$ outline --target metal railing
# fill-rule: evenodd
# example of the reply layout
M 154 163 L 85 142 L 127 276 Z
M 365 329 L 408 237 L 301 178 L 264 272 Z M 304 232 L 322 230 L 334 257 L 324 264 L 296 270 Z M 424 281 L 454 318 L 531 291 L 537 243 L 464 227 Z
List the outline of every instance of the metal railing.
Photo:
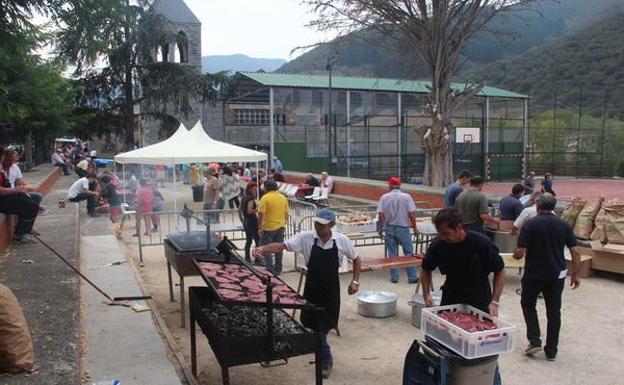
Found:
M 135 226 L 138 240 L 140 266 L 144 265 L 144 247 L 163 246 L 166 235 L 174 232 L 197 231 L 205 231 L 205 225 L 200 223 L 195 219 L 186 219 L 180 216 L 180 212 L 170 211 L 166 212 L 157 212 L 137 213 Z M 247 239 L 239 217 L 239 209 L 223 209 L 221 210 L 203 210 L 193 211 L 196 217 L 203 218 L 211 216 L 215 219 L 211 220 L 211 230 L 227 236 L 232 241 L 243 241 Z M 298 224 L 302 218 L 316 215 L 316 206 L 310 203 L 291 199 L 289 203 L 289 216 L 286 227 L 285 235 L 289 237 L 294 236 L 299 230 Z M 146 217 L 150 217 L 151 229 L 146 234 L 140 229 L 144 227 Z M 159 222 L 159 226 L 153 231 L 154 217 Z

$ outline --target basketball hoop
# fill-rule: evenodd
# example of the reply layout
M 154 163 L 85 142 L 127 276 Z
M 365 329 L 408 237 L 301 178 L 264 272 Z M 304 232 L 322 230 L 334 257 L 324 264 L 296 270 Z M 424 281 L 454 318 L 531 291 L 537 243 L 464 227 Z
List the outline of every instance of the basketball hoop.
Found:
M 472 134 L 464 134 L 463 137 L 463 142 L 466 144 L 470 144 L 472 143 L 474 139 Z

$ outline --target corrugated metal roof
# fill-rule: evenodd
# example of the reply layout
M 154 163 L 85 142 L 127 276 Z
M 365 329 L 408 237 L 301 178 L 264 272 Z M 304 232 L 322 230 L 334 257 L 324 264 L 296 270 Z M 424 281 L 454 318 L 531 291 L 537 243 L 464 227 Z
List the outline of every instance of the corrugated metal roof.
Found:
M 151 8 L 172 22 L 181 23 L 185 23 L 202 24 L 190 9 L 183 0 L 157 0 L 152 6 Z
M 332 76 L 332 88 L 339 89 L 391 92 L 418 93 L 428 93 L 427 86 L 431 84 L 429 81 L 420 81 L 396 79 L 354 77 Z M 319 75 L 297 74 L 263 73 L 265 72 L 239 72 L 239 74 L 257 82 L 265 86 L 280 87 L 325 88 L 329 88 L 329 80 L 328 76 Z M 479 92 L 479 96 L 514 98 L 527 98 L 527 96 L 507 90 L 486 86 Z M 452 83 L 453 88 L 459 90 L 465 88 L 466 84 L 460 83 Z

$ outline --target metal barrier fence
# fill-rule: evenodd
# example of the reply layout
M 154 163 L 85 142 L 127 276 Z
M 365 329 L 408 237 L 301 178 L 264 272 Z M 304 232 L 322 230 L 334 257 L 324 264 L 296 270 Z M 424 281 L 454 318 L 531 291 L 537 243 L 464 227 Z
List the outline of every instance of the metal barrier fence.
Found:
M 139 256 L 140 266 L 144 264 L 143 252 L 145 247 L 163 246 L 166 235 L 174 232 L 197 231 L 205 231 L 205 226 L 195 219 L 187 220 L 180 216 L 180 212 L 168 211 L 170 212 L 159 212 L 137 213 L 136 218 L 136 233 L 138 238 Z M 225 209 L 221 210 L 196 210 L 193 215 L 201 219 L 210 216 L 219 219 L 211 221 L 211 231 L 227 235 L 231 241 L 245 241 L 246 237 L 239 215 L 239 209 Z M 286 227 L 285 236 L 290 237 L 295 235 L 299 230 L 298 224 L 302 218 L 316 215 L 316 206 L 310 203 L 291 199 L 289 203 L 289 217 Z M 140 231 L 144 224 L 147 217 L 152 225 L 150 230 L 146 233 Z M 155 232 L 153 225 L 155 217 L 159 224 Z

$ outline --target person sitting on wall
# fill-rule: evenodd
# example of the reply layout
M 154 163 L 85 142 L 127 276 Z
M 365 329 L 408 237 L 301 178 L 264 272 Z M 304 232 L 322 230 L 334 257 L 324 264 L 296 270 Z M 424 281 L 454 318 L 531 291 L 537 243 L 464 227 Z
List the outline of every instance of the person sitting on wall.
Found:
M 320 186 L 324 188 L 327 188 L 327 192 L 331 194 L 333 187 L 333 179 L 331 176 L 330 177 L 326 171 L 322 171 L 324 172 L 321 172 L 321 177 Z
M 307 172 L 306 177 L 303 183 L 305 185 L 314 187 L 318 187 L 321 185 L 320 184 L 319 180 L 315 178 L 312 174 L 313 173 L 308 173 Z
M 68 165 L 65 161 L 62 155 L 62 149 L 57 147 L 55 151 L 52 155 L 52 164 L 57 167 L 60 167 L 63 171 L 64 175 L 69 175 Z
M 285 179 L 283 175 L 279 172 L 274 169 L 271 169 L 270 172 L 272 179 L 277 182 L 285 182 Z

